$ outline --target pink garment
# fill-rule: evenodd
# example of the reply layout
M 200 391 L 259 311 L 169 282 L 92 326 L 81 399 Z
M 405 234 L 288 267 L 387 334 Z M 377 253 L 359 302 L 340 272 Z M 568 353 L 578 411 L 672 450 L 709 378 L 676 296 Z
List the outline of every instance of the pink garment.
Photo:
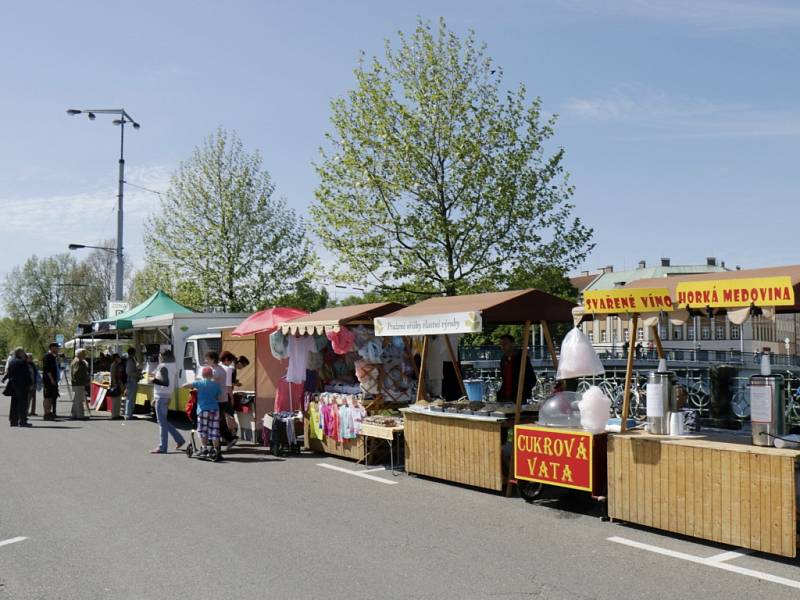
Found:
M 275 413 L 286 411 L 296 412 L 303 409 L 304 397 L 304 383 L 299 383 L 289 384 L 285 378 L 281 378 L 276 390 L 274 408 Z
M 326 333 L 327 338 L 331 341 L 332 348 L 336 354 L 346 354 L 352 351 L 355 347 L 355 336 L 347 327 L 341 327 L 338 332 L 328 331 Z

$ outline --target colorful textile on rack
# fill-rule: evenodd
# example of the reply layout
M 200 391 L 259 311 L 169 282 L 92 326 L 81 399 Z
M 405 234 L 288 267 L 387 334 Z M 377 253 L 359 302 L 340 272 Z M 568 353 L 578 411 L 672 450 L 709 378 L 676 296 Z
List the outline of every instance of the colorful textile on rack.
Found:
M 336 354 L 346 354 L 354 349 L 355 345 L 355 335 L 346 327 L 341 327 L 338 332 L 332 331 L 327 331 L 326 334 L 327 338 L 331 341 L 331 346 Z
M 314 395 L 309 399 L 307 414 L 309 419 L 310 437 L 314 437 L 319 433 L 321 438 L 329 438 L 338 442 L 356 439 L 361 432 L 363 419 L 368 415 L 362 404 L 360 395 L 328 393 Z M 310 431 L 315 427 L 317 434 Z

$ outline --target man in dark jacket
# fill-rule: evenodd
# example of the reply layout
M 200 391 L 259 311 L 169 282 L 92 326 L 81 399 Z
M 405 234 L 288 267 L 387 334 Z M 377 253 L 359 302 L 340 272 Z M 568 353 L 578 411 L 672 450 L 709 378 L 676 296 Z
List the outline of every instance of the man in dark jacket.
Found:
M 9 363 L 8 368 L 3 378 L 3 382 L 8 381 L 11 394 L 11 402 L 9 414 L 10 426 L 31 427 L 32 425 L 28 422 L 27 417 L 29 390 L 32 383 L 25 352 L 23 348 L 19 347 L 15 349 L 13 357 Z
M 503 352 L 500 365 L 501 377 L 502 384 L 498 393 L 498 401 L 505 402 L 516 402 L 519 381 L 522 351 L 515 347 L 515 339 L 510 335 L 503 335 L 500 339 L 500 347 Z M 525 373 L 523 383 L 523 400 L 530 398 L 533 387 L 536 381 L 535 374 L 529 360 L 525 360 Z
M 59 390 L 58 386 L 59 376 L 58 355 L 59 345 L 51 342 L 48 353 L 44 355 L 42 363 L 43 365 L 42 371 L 44 406 L 44 420 L 56 420 L 56 406 L 59 395 Z

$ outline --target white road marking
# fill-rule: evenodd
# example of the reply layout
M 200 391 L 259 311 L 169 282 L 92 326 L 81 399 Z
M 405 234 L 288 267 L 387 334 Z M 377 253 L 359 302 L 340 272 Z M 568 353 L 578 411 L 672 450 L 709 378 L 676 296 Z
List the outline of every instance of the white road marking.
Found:
M 747 576 L 793 588 L 800 589 L 800 581 L 797 581 L 763 572 L 721 562 L 719 555 L 709 558 L 703 558 L 693 555 L 615 536 L 606 540 L 670 557 Z M 734 557 L 730 555 L 729 559 Z
M 704 559 L 710 562 L 723 562 L 734 559 L 742 557 L 747 555 L 752 554 L 753 551 L 748 549 L 741 549 L 737 551 L 727 551 Z
M 375 476 L 363 471 L 352 471 L 352 470 L 334 465 L 323 463 L 318 463 L 317 466 L 341 472 L 355 476 L 389 485 L 395 485 L 399 482 L 389 480 Z
M 17 537 L 4 540 L 0 541 L 0 546 L 3 546 L 12 544 L 26 540 L 28 538 L 19 536 L 21 537 Z

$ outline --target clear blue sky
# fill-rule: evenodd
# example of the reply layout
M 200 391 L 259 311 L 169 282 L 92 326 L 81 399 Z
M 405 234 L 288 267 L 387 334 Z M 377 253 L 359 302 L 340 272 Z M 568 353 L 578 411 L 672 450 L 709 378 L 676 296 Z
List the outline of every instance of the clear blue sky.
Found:
M 524 81 L 531 93 L 542 97 L 545 110 L 560 114 L 554 144 L 564 145 L 578 212 L 596 231 L 597 248 L 584 268 L 672 257 L 674 262 L 697 262 L 712 254 L 732 264 L 751 266 L 797 263 L 798 193 L 800 126 L 800 3 L 769 0 L 445 1 L 230 2 L 73 2 L 3 2 L 0 6 L 0 212 L 0 275 L 32 254 L 61 252 L 69 242 L 91 243 L 114 235 L 118 130 L 100 116 L 95 122 L 64 114 L 67 107 L 125 107 L 144 127 L 127 135 L 126 154 L 130 182 L 163 191 L 170 172 L 217 125 L 237 130 L 248 148 L 260 150 L 279 193 L 304 214 L 317 180 L 311 164 L 328 126 L 328 101 L 350 89 L 359 52 L 381 53 L 384 39 L 414 27 L 417 15 L 433 20 L 443 15 L 457 33 L 473 28 L 505 73 L 508 87 Z M 157 204 L 157 196 L 129 188 L 125 246 L 134 262 L 142 261 L 142 221 Z

